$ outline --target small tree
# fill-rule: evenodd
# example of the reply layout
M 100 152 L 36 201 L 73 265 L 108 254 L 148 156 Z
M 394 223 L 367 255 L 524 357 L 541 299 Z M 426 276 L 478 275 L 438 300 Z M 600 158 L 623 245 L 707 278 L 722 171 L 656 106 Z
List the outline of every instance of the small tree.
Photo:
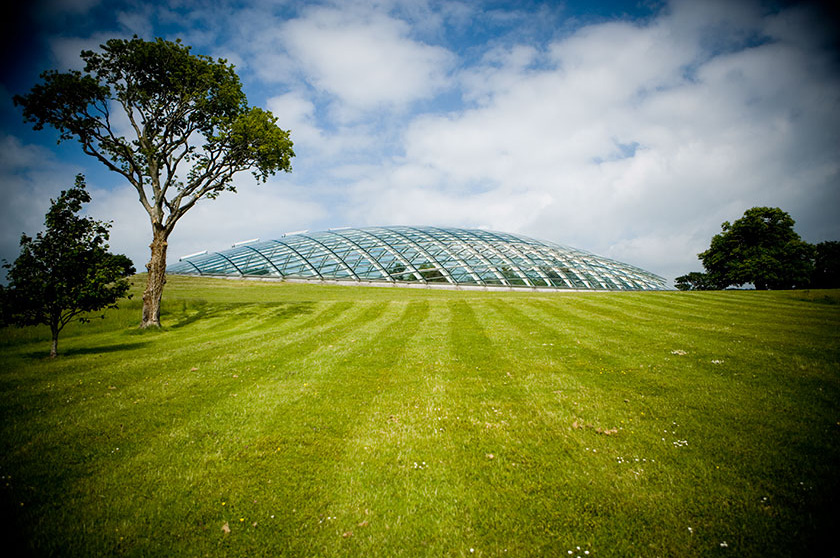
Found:
M 755 207 L 746 211 L 743 217 L 732 223 L 726 222 L 722 223 L 722 232 L 713 237 L 710 248 L 698 255 L 706 271 L 710 286 L 721 289 L 734 285 L 753 284 L 756 289 L 787 289 L 807 286 L 812 275 L 814 247 L 803 240 L 793 229 L 795 222 L 789 214 L 777 208 Z
M 698 272 L 691 272 L 682 276 L 676 277 L 675 282 L 677 289 L 685 291 L 690 290 L 712 290 L 716 287 L 710 283 L 708 275 L 706 273 Z
M 293 152 L 289 132 L 279 128 L 272 113 L 248 105 L 239 77 L 225 60 L 190 54 L 190 47 L 161 39 L 149 42 L 135 37 L 131 40 L 111 39 L 101 46 L 101 52 L 83 51 L 80 56 L 86 63 L 83 72 L 48 71 L 27 96 L 15 96 L 14 103 L 23 107 L 24 119 L 38 130 L 49 124 L 60 132 L 59 140 L 78 139 L 84 152 L 125 178 L 138 193 L 139 201 L 149 216 L 152 232 L 147 282 L 143 295 L 142 327 L 160 326 L 160 306 L 165 280 L 167 244 L 176 224 L 199 200 L 216 198 L 223 190 L 235 191 L 232 181 L 235 174 L 249 169 L 261 181 L 278 171 L 290 171 Z
M 82 175 L 77 175 L 74 187 L 61 193 L 57 200 L 53 200 L 45 219 L 46 231 L 38 234 L 33 238 L 23 235 L 21 241 L 21 253 L 12 265 L 7 264 L 9 285 L 2 294 L 3 322 L 19 325 L 47 324 L 50 328 L 52 339 L 50 357 L 57 356 L 58 337 L 65 325 L 81 314 L 116 307 L 116 301 L 128 293 L 129 283 L 126 278 L 136 271 L 127 256 L 108 253 L 109 224 L 77 215 L 83 204 L 91 201 Z

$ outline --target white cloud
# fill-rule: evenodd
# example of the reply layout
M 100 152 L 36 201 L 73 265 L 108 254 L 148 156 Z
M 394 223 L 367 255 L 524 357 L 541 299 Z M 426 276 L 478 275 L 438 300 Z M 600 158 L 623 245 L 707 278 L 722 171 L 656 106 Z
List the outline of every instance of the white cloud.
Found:
M 315 104 L 302 93 L 293 92 L 268 99 L 267 104 L 268 108 L 281 122 L 281 127 L 286 127 L 295 131 L 298 137 L 305 137 L 310 141 L 320 139 L 321 133 L 314 124 Z
M 429 97 L 447 86 L 447 73 L 453 62 L 452 54 L 440 47 L 422 43 L 409 38 L 410 27 L 404 21 L 376 12 L 355 12 L 326 8 L 316 8 L 307 11 L 304 17 L 288 21 L 279 32 L 283 43 L 310 83 L 318 89 L 335 96 L 350 109 L 367 110 L 381 106 L 391 107 L 404 105 L 416 100 Z
M 39 146 L 33 145 L 24 145 L 17 137 L 5 135 L 0 135 L 0 153 L 2 153 L 2 158 L 0 158 L 0 172 L 4 173 L 28 169 L 46 161 L 54 161 L 54 156 L 50 151 Z
M 696 255 L 708 248 L 710 239 L 701 234 L 693 234 L 689 231 L 676 233 L 669 236 L 655 234 L 639 236 L 617 242 L 601 255 L 630 263 L 643 269 L 656 269 L 659 274 L 672 280 L 676 277 L 694 271 L 703 271 Z
M 531 212 L 546 206 L 552 201 L 550 195 L 536 191 L 504 192 L 493 190 L 466 195 L 423 187 L 426 178 L 422 169 L 411 169 L 401 168 L 368 181 L 360 182 L 354 189 L 345 213 L 348 217 L 348 222 L 359 225 L 418 224 L 493 228 L 505 231 L 521 230 L 530 220 Z
M 378 132 L 372 125 L 361 122 L 348 126 L 339 126 L 330 131 L 326 131 L 318 126 L 316 105 L 308 96 L 299 92 L 292 92 L 267 99 L 266 106 L 278 119 L 278 126 L 289 131 L 297 154 L 295 165 L 310 161 L 320 166 L 324 164 L 317 161 L 331 161 L 335 163 L 337 157 L 346 158 L 350 155 L 375 148 Z
M 150 39 L 154 37 L 154 27 L 152 19 L 154 8 L 148 5 L 139 7 L 139 11 L 120 11 L 116 14 L 117 20 L 124 31 L 131 34 L 135 34 L 142 37 Z
M 88 209 L 89 214 L 99 220 L 112 222 L 109 244 L 112 252 L 124 254 L 132 260 L 138 272 L 144 272 L 150 254 L 149 247 L 151 240 L 151 227 L 149 217 L 139 202 L 137 192 L 124 180 L 117 179 L 106 184 L 89 186 L 92 201 Z
M 99 46 L 115 36 L 110 33 L 100 33 L 89 37 L 54 37 L 50 39 L 50 45 L 52 57 L 55 61 L 55 69 L 60 71 L 73 70 L 80 70 L 84 68 L 84 63 L 79 54 L 84 50 L 99 50 Z
M 60 162 L 51 151 L 39 146 L 23 144 L 16 136 L 0 135 L 0 193 L 3 197 L 3 203 L 0 212 L 0 260 L 14 261 L 19 253 L 19 241 L 22 234 L 33 236 L 44 229 L 44 217 L 50 206 L 50 199 L 57 197 L 62 189 L 67 189 L 73 185 L 73 178 L 80 169 Z

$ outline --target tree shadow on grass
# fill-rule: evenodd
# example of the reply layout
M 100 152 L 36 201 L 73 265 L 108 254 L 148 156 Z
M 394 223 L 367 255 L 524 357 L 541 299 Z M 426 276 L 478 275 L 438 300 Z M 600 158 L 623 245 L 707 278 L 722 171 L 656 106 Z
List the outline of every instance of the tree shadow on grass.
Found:
M 147 341 L 142 342 L 122 343 L 90 347 L 78 347 L 62 350 L 60 344 L 57 358 L 73 356 L 78 356 L 96 354 L 105 354 L 133 350 L 143 348 L 151 343 Z M 28 351 L 22 355 L 24 358 L 36 360 L 49 360 L 49 347 L 44 350 L 34 351 Z
M 190 314 L 182 315 L 179 317 L 177 322 L 167 327 L 174 329 L 179 329 L 191 324 L 202 319 L 205 319 L 215 314 L 219 313 L 219 310 L 214 311 L 210 310 L 206 304 L 201 304 L 196 311 Z M 164 312 L 162 317 L 168 317 Z M 185 310 L 181 311 L 185 313 Z
M 282 303 L 279 309 L 274 314 L 276 318 L 281 319 L 291 318 L 300 315 L 304 315 L 313 314 L 315 307 L 315 303 L 310 301 L 305 301 L 301 302 L 294 302 Z
M 218 317 L 224 317 L 231 312 L 235 312 L 240 315 L 247 314 L 252 307 L 254 316 L 260 316 L 266 308 L 273 310 L 274 318 L 282 320 L 292 318 L 296 316 L 314 313 L 315 303 L 310 301 L 302 301 L 300 302 L 260 303 L 234 303 L 209 305 L 203 304 L 198 306 L 196 311 L 190 314 L 181 316 L 176 323 L 167 327 L 171 329 L 179 329 L 198 321 Z

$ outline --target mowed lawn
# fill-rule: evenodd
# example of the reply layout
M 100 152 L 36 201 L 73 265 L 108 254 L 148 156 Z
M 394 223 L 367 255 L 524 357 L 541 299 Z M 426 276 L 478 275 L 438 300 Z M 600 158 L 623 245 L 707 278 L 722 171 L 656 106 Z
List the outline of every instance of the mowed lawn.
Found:
M 48 360 L 49 334 L 43 328 L 0 329 L 0 496 L 5 549 L 16 545 L 36 556 L 674 556 L 836 556 L 840 489 L 840 296 L 839 292 L 587 293 L 476 292 L 270 283 L 171 277 L 165 294 L 163 331 L 139 331 L 139 296 L 90 324 L 68 326 L 59 343 L 60 358 Z

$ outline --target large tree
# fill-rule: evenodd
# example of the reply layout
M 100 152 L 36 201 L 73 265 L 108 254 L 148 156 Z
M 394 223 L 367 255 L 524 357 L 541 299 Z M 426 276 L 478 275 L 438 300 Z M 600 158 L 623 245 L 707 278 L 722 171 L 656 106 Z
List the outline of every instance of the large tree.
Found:
M 99 52 L 83 51 L 84 70 L 67 72 L 47 71 L 27 95 L 14 97 L 15 104 L 22 106 L 25 120 L 34 124 L 36 131 L 49 124 L 60 132 L 59 140 L 78 139 L 84 152 L 125 178 L 135 189 L 151 223 L 152 237 L 147 282 L 143 297 L 142 327 L 160 326 L 160 304 L 165 281 L 167 242 L 177 223 L 199 200 L 217 197 L 223 190 L 235 191 L 232 178 L 242 171 L 251 170 L 255 178 L 263 182 L 276 171 L 290 171 L 293 152 L 289 132 L 279 128 L 272 113 L 249 105 L 238 77 L 226 60 L 191 54 L 189 46 L 164 40 L 146 41 L 136 37 L 130 40 L 113 39 L 102 45 Z
M 753 284 L 758 290 L 800 288 L 808 285 L 813 271 L 814 247 L 803 240 L 794 230 L 795 221 L 785 212 L 778 208 L 755 207 L 746 211 L 742 217 L 732 223 L 723 222 L 721 233 L 714 236 L 709 249 L 698 255 L 706 271 L 708 284 L 720 289 L 733 285 Z
M 109 224 L 77 215 L 83 204 L 91 201 L 82 175 L 77 175 L 74 187 L 61 193 L 52 203 L 45 220 L 46 230 L 33 238 L 23 235 L 21 241 L 21 253 L 12 265 L 7 265 L 9 286 L 2 291 L 3 323 L 22 325 L 46 324 L 50 327 L 52 338 L 50 357 L 56 357 L 59 335 L 64 326 L 78 316 L 107 307 L 114 307 L 117 300 L 127 294 L 130 285 L 127 278 L 136 271 L 127 256 L 111 254 L 108 250 Z

